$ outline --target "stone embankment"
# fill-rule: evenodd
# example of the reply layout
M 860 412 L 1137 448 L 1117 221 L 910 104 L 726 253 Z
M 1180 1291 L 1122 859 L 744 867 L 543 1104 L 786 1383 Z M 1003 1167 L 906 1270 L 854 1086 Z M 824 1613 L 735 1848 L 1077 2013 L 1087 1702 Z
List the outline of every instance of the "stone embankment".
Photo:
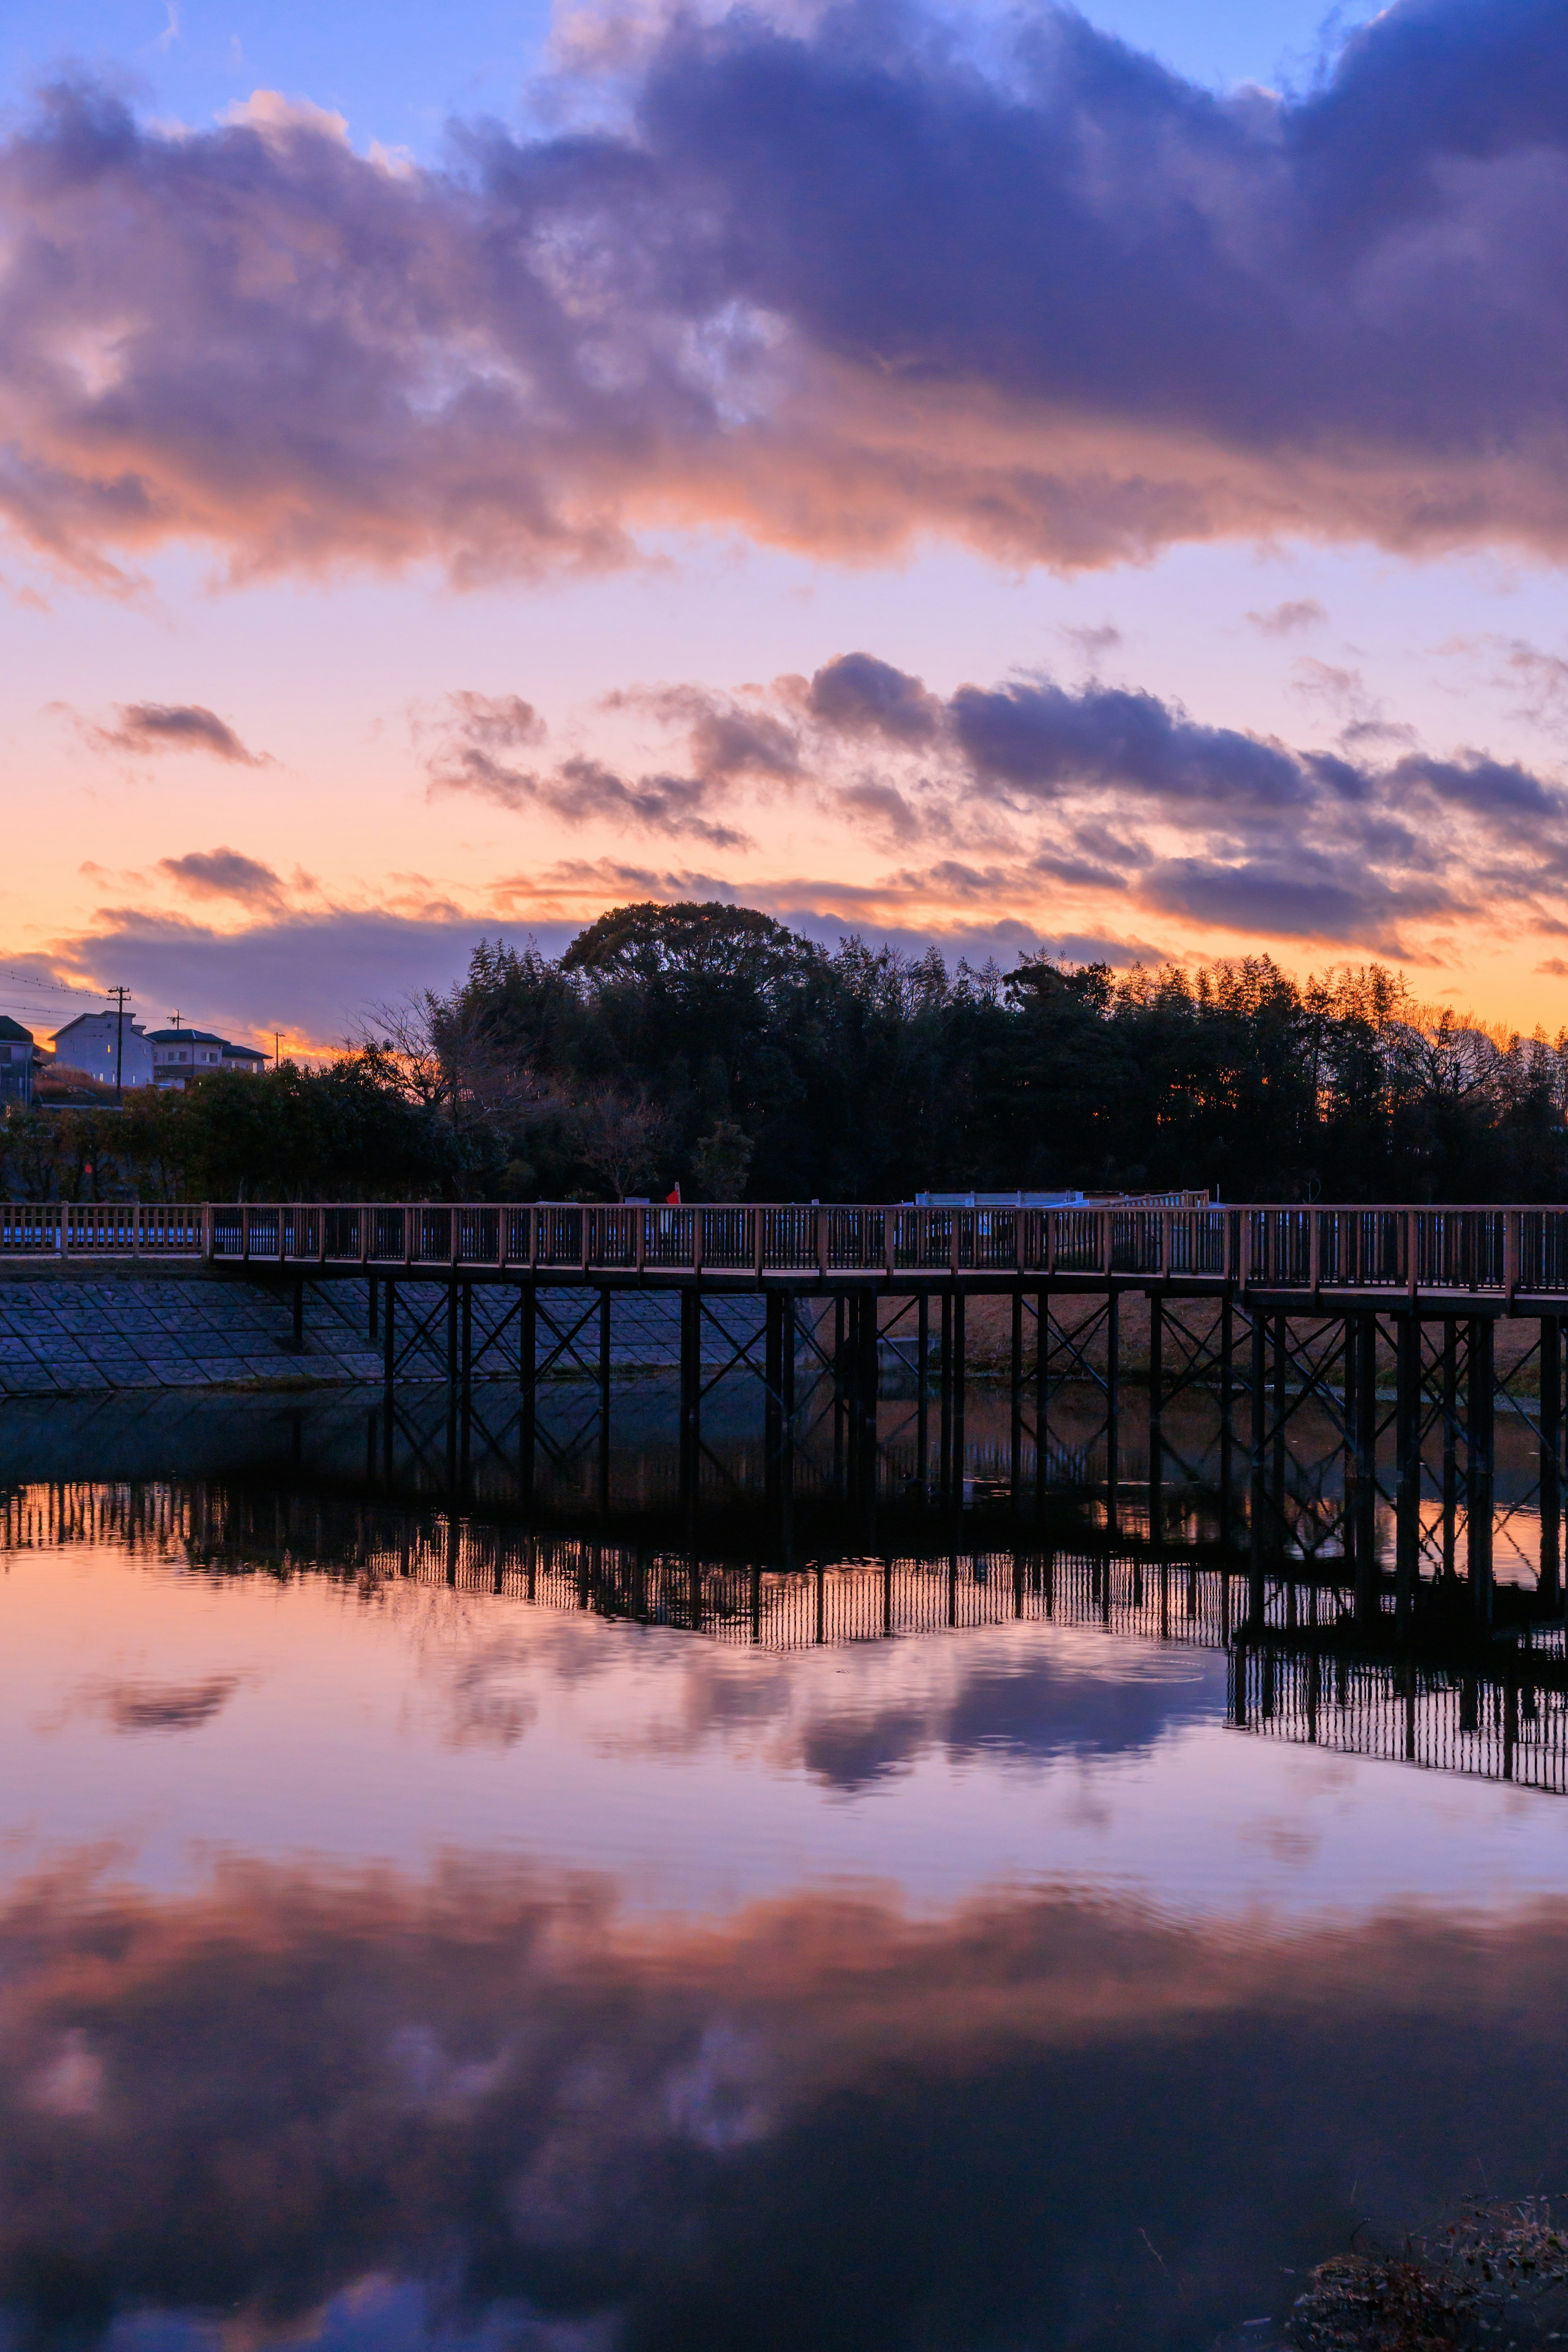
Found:
M 305 1286 L 302 1349 L 294 1348 L 291 1282 L 216 1276 L 200 1268 L 125 1269 L 22 1263 L 0 1267 L 0 1397 L 81 1394 L 123 1390 L 226 1388 L 289 1389 L 382 1381 L 381 1344 L 370 1337 L 367 1285 L 353 1279 Z M 679 1362 L 679 1303 L 671 1293 L 617 1293 L 612 1307 L 612 1361 L 618 1370 L 674 1369 Z M 444 1306 L 445 1286 L 411 1282 L 398 1284 L 396 1334 L 400 1355 L 425 1317 Z M 401 1379 L 444 1380 L 447 1367 L 444 1315 L 437 1311 L 432 1332 L 403 1362 Z M 761 1324 L 760 1302 L 740 1298 L 721 1304 L 720 1321 L 738 1337 Z M 568 1329 L 591 1302 L 591 1293 L 549 1293 L 549 1310 Z M 475 1292 L 476 1339 L 511 1300 L 505 1291 Z M 704 1335 L 704 1360 L 721 1362 L 726 1350 L 722 1333 L 709 1327 Z M 585 1360 L 597 1349 L 596 1328 L 589 1326 L 579 1341 Z M 506 1362 L 480 1358 L 479 1370 L 505 1371 Z M 541 1357 L 552 1343 L 541 1324 Z
M 296 1389 L 381 1381 L 384 1357 L 370 1331 L 367 1285 L 353 1279 L 305 1286 L 302 1349 L 293 1346 L 292 1284 L 285 1277 L 238 1279 L 188 1266 L 126 1268 L 25 1262 L 0 1265 L 0 1398 L 177 1388 Z M 612 1298 L 611 1358 L 617 1371 L 675 1370 L 679 1361 L 679 1302 L 673 1292 L 618 1291 Z M 971 1378 L 1007 1373 L 1012 1306 L 1006 1298 L 975 1297 L 966 1303 L 966 1355 Z M 737 1340 L 761 1325 L 760 1300 L 742 1295 L 710 1301 L 715 1320 L 704 1319 L 703 1360 L 716 1367 L 726 1355 L 725 1329 Z M 1121 1298 L 1119 1348 L 1122 1377 L 1136 1382 L 1148 1368 L 1149 1307 L 1142 1295 L 1130 1291 Z M 1106 1363 L 1102 1299 L 1063 1297 L 1054 1306 L 1058 1323 L 1081 1333 L 1082 1357 L 1098 1370 Z M 397 1336 L 400 1358 L 422 1319 L 443 1305 L 445 1286 L 411 1281 L 398 1284 Z M 436 1311 L 431 1331 L 401 1362 L 400 1379 L 426 1381 L 446 1378 L 445 1316 Z M 1496 1335 L 1499 1372 L 1510 1371 L 1536 1345 L 1536 1323 L 1502 1321 Z M 591 1304 L 595 1294 L 563 1289 L 541 1294 L 558 1328 L 567 1330 Z M 478 1289 L 473 1297 L 476 1342 L 511 1302 L 510 1291 Z M 1215 1311 L 1208 1304 L 1173 1301 L 1166 1315 L 1206 1334 Z M 898 1353 L 912 1353 L 916 1320 L 911 1307 L 897 1325 Z M 1168 1334 L 1165 1350 L 1166 1380 L 1176 1377 L 1185 1350 Z M 592 1321 L 581 1335 L 580 1370 L 593 1361 L 598 1340 Z M 941 1328 L 939 1303 L 932 1299 L 930 1321 L 933 1369 Z M 1025 1360 L 1034 1368 L 1033 1312 L 1025 1317 Z M 479 1355 L 479 1371 L 506 1371 L 506 1359 Z M 831 1317 L 831 1303 L 807 1299 L 802 1312 Z M 1533 1366 L 1527 1364 L 1516 1386 L 1533 1387 Z M 541 1322 L 541 1358 L 553 1343 Z M 1238 1347 L 1237 1381 L 1247 1377 Z M 1070 1370 L 1064 1349 L 1057 1369 Z

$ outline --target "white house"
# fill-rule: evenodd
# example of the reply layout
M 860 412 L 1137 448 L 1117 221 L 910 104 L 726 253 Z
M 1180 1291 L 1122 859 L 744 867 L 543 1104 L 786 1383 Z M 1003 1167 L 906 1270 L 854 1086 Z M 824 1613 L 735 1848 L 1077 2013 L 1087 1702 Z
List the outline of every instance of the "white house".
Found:
M 154 1083 L 154 1058 L 151 1041 L 140 1024 L 127 1016 L 124 1022 L 122 1041 L 120 1035 L 120 1016 L 117 1012 L 108 1011 L 78 1017 L 56 1033 L 52 1042 L 58 1066 L 79 1070 L 109 1085 L 116 1084 L 118 1053 L 120 1082 L 127 1088 Z
M 236 1046 L 213 1033 L 180 1027 L 149 1033 L 148 1042 L 153 1053 L 153 1082 L 159 1087 L 182 1089 L 189 1079 L 222 1069 L 255 1076 L 267 1068 L 266 1056 L 254 1049 Z

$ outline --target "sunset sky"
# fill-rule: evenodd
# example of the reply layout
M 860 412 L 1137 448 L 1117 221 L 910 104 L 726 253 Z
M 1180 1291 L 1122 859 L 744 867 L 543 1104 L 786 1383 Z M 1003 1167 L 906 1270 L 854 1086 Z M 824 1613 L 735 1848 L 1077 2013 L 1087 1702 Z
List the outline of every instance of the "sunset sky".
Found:
M 0 580 L 5 627 L 0 1006 L 43 1034 L 121 981 L 140 1013 L 320 1049 L 356 1030 L 374 1003 L 457 977 L 481 934 L 558 947 L 604 906 L 630 898 L 734 897 L 809 929 L 1013 960 L 1026 947 L 1129 962 L 1269 951 L 1295 971 L 1375 956 L 1402 965 L 1420 996 L 1551 1034 L 1568 1024 L 1568 12 L 1553 0 L 1403 0 L 1380 13 L 1255 0 L 1102 0 L 1085 16 L 1044 7 L 506 5 L 232 0 L 10 0 L 0 32 Z

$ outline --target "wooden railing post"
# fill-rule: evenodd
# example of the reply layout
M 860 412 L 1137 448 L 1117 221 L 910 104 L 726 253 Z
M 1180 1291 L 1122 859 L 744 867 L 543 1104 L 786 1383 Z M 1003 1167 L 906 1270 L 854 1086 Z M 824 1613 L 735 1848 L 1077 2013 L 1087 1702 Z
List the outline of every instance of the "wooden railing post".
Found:
M 1309 1229 L 1309 1287 L 1311 1297 L 1315 1302 L 1321 1285 L 1321 1252 L 1320 1213 L 1315 1206 L 1310 1206 L 1308 1211 Z
M 1521 1223 L 1521 1212 L 1516 1209 L 1506 1209 L 1502 1212 L 1504 1245 L 1503 1255 L 1503 1289 L 1506 1299 L 1511 1305 L 1519 1285 Z
M 647 1210 L 646 1206 L 638 1206 L 634 1210 L 635 1255 L 636 1270 L 640 1277 L 646 1269 Z
M 1405 1215 L 1406 1277 L 1407 1296 L 1414 1300 L 1416 1297 L 1419 1286 L 1419 1213 L 1411 1209 Z
M 700 1206 L 691 1209 L 692 1231 L 691 1253 L 692 1271 L 700 1276 L 703 1265 L 703 1210 Z
M 819 1281 L 826 1282 L 827 1250 L 827 1211 L 819 1204 L 816 1212 L 816 1254 Z

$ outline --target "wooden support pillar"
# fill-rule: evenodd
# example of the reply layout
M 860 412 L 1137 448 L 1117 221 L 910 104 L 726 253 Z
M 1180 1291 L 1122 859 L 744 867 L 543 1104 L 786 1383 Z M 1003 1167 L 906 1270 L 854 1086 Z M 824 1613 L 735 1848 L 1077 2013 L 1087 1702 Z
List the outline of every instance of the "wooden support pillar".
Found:
M 520 1405 L 519 1439 L 521 1495 L 525 1506 L 531 1502 L 533 1493 L 537 1424 L 537 1291 L 531 1279 L 519 1289 L 519 1336 Z
M 929 1297 L 922 1288 L 917 1301 L 917 1349 L 916 1467 L 917 1485 L 923 1503 L 928 1497 L 930 1460 L 929 1432 Z
M 953 1468 L 952 1501 L 955 1508 L 963 1504 L 965 1453 L 966 1370 L 965 1296 L 962 1289 L 955 1289 L 953 1296 L 952 1455 Z
M 1258 1629 L 1264 1622 L 1266 1594 L 1266 1569 L 1272 1549 L 1268 1524 L 1266 1459 L 1268 1393 L 1267 1376 L 1267 1320 L 1262 1311 L 1254 1305 L 1251 1314 L 1249 1495 L 1249 1571 L 1248 1620 Z M 1238 1676 L 1244 1670 L 1238 1660 Z
M 472 1398 L 473 1341 L 473 1285 L 466 1281 L 461 1286 L 460 1307 L 461 1381 L 463 1408 L 466 1413 L 471 1409 Z
M 787 1566 L 793 1544 L 793 1516 L 795 1475 L 796 1310 L 795 1294 L 787 1291 L 780 1297 L 780 1458 L 778 1486 L 782 1544 Z
M 454 1277 L 449 1281 L 447 1298 L 447 1382 L 449 1398 L 455 1398 L 458 1382 L 459 1362 L 458 1345 L 459 1325 L 458 1285 Z
M 1149 1539 L 1152 1546 L 1158 1547 L 1163 1539 L 1163 1299 L 1157 1291 L 1149 1296 L 1150 1324 L 1148 1432 L 1148 1503 Z
M 1413 1304 L 1398 1322 L 1395 1423 L 1396 1447 L 1395 1563 L 1396 1585 L 1396 1630 L 1401 1640 L 1407 1640 L 1412 1633 L 1419 1572 L 1421 1473 L 1422 1332 L 1418 1308 Z
M 598 1422 L 597 1435 L 598 1503 L 601 1513 L 607 1512 L 609 1502 L 611 1426 L 611 1294 L 607 1286 L 601 1288 L 598 1318 Z
M 1357 1347 L 1355 1439 L 1356 1614 L 1359 1622 L 1374 1622 L 1381 1607 L 1381 1570 L 1377 1556 L 1375 1519 L 1377 1400 L 1376 1350 L 1377 1325 L 1375 1313 L 1363 1312 L 1355 1317 Z
M 843 1293 L 835 1293 L 833 1313 L 834 1336 L 832 1355 L 833 1373 L 834 1465 L 836 1493 L 843 1494 L 845 1486 L 846 1390 L 846 1369 L 845 1362 L 847 1301 Z
M 367 1276 L 367 1334 L 369 1342 L 374 1345 L 378 1339 L 378 1318 L 379 1284 L 376 1276 L 373 1274 Z
M 1043 1522 L 1046 1516 L 1049 1473 L 1048 1441 L 1050 1351 L 1050 1294 L 1043 1286 L 1036 1294 L 1037 1334 L 1036 1391 L 1036 1467 L 1035 1499 L 1037 1522 Z
M 942 1294 L 940 1390 L 939 1394 L 939 1495 L 944 1507 L 951 1506 L 952 1492 L 952 1349 L 953 1294 L 950 1287 Z
M 1562 1486 L 1563 1320 L 1555 1316 L 1542 1316 L 1540 1327 L 1540 1495 L 1541 1542 L 1538 1598 L 1555 1613 L 1560 1605 L 1562 1594 L 1562 1560 L 1563 1491 Z
M 847 1496 L 856 1506 L 863 1500 L 866 1479 L 867 1433 L 866 1384 L 866 1296 L 856 1292 L 847 1297 L 843 1369 L 847 1444 Z
M 1234 1526 L 1234 1302 L 1228 1287 L 1222 1300 L 1220 1310 L 1219 1354 L 1220 1358 L 1219 1507 L 1221 1541 L 1227 1545 L 1232 1541 Z
M 868 1507 L 875 1505 L 879 1475 L 879 1412 L 880 1372 L 879 1300 L 877 1292 L 868 1290 L 861 1297 L 861 1340 L 858 1367 L 858 1395 L 860 1428 L 860 1494 L 862 1502 Z
M 1353 1315 L 1347 1315 L 1343 1323 L 1342 1351 L 1342 1546 L 1347 1567 L 1353 1570 L 1357 1535 L 1356 1509 L 1357 1347 L 1357 1322 Z
M 695 1515 L 699 1484 L 699 1453 L 700 1412 L 700 1297 L 695 1288 L 681 1288 L 680 1297 L 679 1499 L 683 1510 Z
M 1270 1499 L 1273 1528 L 1278 1547 L 1282 1553 L 1289 1524 L 1287 1431 L 1289 1354 L 1289 1313 L 1277 1309 L 1272 1321 L 1272 1440 L 1270 1471 Z
M 383 1318 L 383 1355 L 384 1390 L 386 1404 L 390 1407 L 393 1396 L 396 1365 L 395 1333 L 395 1283 L 389 1276 L 385 1282 L 384 1311 Z
M 1459 1412 L 1458 1326 L 1454 1318 L 1445 1319 L 1442 1364 L 1443 1433 L 1442 1476 L 1442 1555 L 1444 1578 L 1452 1580 L 1457 1577 L 1457 1523 L 1458 1491 L 1458 1434 Z
M 304 1349 L 304 1281 L 302 1276 L 295 1276 L 292 1285 L 292 1349 L 295 1353 L 302 1353 Z
M 1493 1607 L 1493 1561 L 1492 1558 L 1494 1375 L 1493 1324 L 1489 1318 L 1471 1318 L 1468 1324 L 1467 1355 L 1468 1553 L 1473 1610 L 1479 1623 L 1490 1624 Z
M 783 1294 L 769 1292 L 764 1297 L 763 1443 L 764 1490 L 766 1506 L 771 1514 L 778 1505 L 781 1445 L 782 1384 L 782 1327 Z
M 1107 1345 L 1107 1534 L 1114 1536 L 1119 1523 L 1120 1454 L 1120 1377 L 1119 1294 L 1112 1288 L 1108 1292 L 1106 1323 Z
M 1009 1446 L 1010 1496 L 1012 1509 L 1016 1515 L 1022 1507 L 1023 1401 L 1023 1298 L 1021 1290 L 1016 1287 L 1012 1293 L 1009 1372 L 1009 1400 L 1010 1405 Z

